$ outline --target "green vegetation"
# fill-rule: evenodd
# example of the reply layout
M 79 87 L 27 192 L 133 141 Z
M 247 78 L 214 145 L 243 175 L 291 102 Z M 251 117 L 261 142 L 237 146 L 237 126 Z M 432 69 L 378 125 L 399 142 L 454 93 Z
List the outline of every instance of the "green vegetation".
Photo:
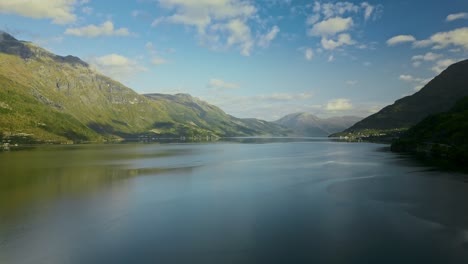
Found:
M 410 129 L 398 140 L 392 144 L 392 150 L 400 152 L 411 152 L 434 158 L 449 160 L 459 165 L 468 166 L 468 96 L 461 100 L 448 112 L 429 116 L 419 123 Z
M 364 129 L 354 132 L 346 132 L 346 131 L 330 135 L 330 137 L 339 138 L 346 141 L 353 142 L 357 142 L 364 141 L 368 142 L 385 143 L 391 143 L 400 137 L 408 129 L 404 128 L 397 128 L 393 129 Z
M 129 139 L 146 141 L 150 139 L 187 137 L 192 138 L 200 138 L 226 136 L 282 135 L 284 130 L 281 126 L 258 120 L 254 121 L 239 119 L 228 115 L 218 108 L 188 95 L 151 95 L 147 97 L 138 94 L 129 88 L 95 71 L 77 57 L 69 56 L 62 57 L 51 53 L 31 43 L 19 41 L 5 33 L 1 33 L 0 43 L 0 133 L 2 142 L 14 143 L 52 143 L 111 142 Z
M 287 134 L 287 130 L 281 126 L 273 123 L 255 119 L 240 119 L 227 114 L 219 108 L 186 94 L 167 95 L 165 94 L 147 94 L 146 97 L 164 106 L 164 109 L 175 122 L 184 123 L 196 130 L 208 130 L 217 135 L 222 137 L 241 136 L 250 136 L 255 135 L 259 136 L 266 135 L 274 135 L 279 136 Z M 169 128 L 175 126 L 165 123 L 154 124 L 156 129 L 163 127 Z

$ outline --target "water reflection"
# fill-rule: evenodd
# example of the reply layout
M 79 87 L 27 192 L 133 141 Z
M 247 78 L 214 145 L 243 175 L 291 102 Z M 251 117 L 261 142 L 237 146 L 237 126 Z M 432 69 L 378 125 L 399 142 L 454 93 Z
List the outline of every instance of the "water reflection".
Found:
M 0 263 L 466 263 L 468 259 L 468 207 L 462 202 L 468 200 L 468 186 L 458 174 L 430 170 L 407 158 L 387 151 L 384 146 L 373 144 L 345 144 L 319 139 L 241 139 L 206 144 L 116 145 L 49 147 L 20 152 L 0 153 Z
M 34 207 L 47 206 L 47 202 L 56 200 L 66 197 L 87 196 L 107 188 L 114 188 L 118 185 L 128 184 L 127 179 L 138 176 L 149 175 L 155 175 L 173 171 L 184 171 L 191 170 L 193 166 L 181 167 L 133 167 L 132 162 L 136 160 L 149 159 L 156 159 L 164 157 L 180 156 L 185 150 L 163 149 L 151 153 L 145 152 L 143 148 L 135 148 L 130 145 L 122 146 L 81 146 L 49 147 L 37 148 L 27 151 L 9 152 L 1 153 L 0 166 L 2 173 L 0 177 L 0 229 L 3 222 L 15 220 L 15 216 L 26 211 L 35 211 Z

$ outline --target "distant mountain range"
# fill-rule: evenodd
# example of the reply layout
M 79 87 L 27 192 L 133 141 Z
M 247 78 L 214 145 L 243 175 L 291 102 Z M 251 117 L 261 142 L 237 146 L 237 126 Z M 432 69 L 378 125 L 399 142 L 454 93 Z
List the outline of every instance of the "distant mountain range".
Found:
M 393 104 L 386 107 L 377 113 L 370 116 L 357 123 L 343 132 L 345 133 L 357 133 L 364 130 L 381 130 L 406 129 L 418 123 L 426 117 L 430 115 L 448 111 L 460 99 L 468 95 L 468 60 L 464 60 L 452 65 L 431 81 L 419 91 L 412 95 L 398 100 Z
M 350 127 L 362 119 L 361 117 L 351 116 L 336 117 L 326 118 L 323 119 L 309 113 L 296 113 L 287 115 L 274 122 L 281 125 L 286 127 L 292 130 L 292 135 L 301 136 L 305 136 L 318 137 L 325 136 L 342 131 Z
M 278 136 L 287 135 L 287 129 L 277 124 L 255 119 L 239 119 L 226 114 L 219 108 L 187 95 L 167 95 L 155 94 L 143 96 L 118 82 L 95 71 L 85 62 L 74 56 L 57 56 L 29 42 L 19 41 L 7 33 L 0 32 L 0 136 L 4 141 L 41 142 L 73 142 L 118 140 L 142 136 L 154 138 L 168 137 L 245 136 L 273 135 Z

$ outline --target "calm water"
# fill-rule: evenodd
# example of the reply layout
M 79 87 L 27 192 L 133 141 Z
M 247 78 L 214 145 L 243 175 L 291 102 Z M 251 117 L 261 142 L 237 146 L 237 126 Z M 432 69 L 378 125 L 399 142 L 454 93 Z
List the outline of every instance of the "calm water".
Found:
M 311 140 L 260 142 L 254 141 L 199 144 L 106 145 L 92 146 L 46 147 L 25 151 L 0 153 L 0 263 L 209 263 L 468 263 L 468 186 L 466 176 L 428 170 L 401 156 L 385 151 L 383 145 L 338 143 L 315 139 Z

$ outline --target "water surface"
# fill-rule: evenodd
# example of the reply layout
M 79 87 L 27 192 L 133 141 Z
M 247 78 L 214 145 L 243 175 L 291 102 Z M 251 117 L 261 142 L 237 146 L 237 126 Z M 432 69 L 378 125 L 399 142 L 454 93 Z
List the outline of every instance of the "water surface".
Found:
M 383 145 L 362 143 L 356 144 L 332 142 L 324 139 L 268 140 L 237 139 L 232 142 L 197 144 L 99 145 L 41 147 L 25 151 L 0 153 L 0 263 L 257 263 L 468 263 L 468 186 L 466 176 L 424 168 L 402 156 L 386 151 Z

